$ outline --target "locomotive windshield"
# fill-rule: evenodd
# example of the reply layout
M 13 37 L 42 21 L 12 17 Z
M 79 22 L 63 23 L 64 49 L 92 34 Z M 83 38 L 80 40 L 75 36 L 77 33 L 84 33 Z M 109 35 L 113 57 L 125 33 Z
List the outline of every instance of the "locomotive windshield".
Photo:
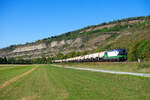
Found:
M 127 55 L 127 53 L 125 49 L 121 49 L 123 50 L 119 50 L 119 55 Z

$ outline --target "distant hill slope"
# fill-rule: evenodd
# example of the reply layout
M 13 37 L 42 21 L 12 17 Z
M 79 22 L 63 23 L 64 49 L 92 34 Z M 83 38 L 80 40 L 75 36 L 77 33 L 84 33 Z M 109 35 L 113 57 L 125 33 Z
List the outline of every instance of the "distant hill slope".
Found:
M 44 57 L 55 57 L 55 59 L 58 59 L 70 57 L 82 55 L 89 53 L 98 52 L 111 49 L 118 48 L 124 48 L 128 50 L 128 56 L 129 60 L 135 60 L 138 58 L 140 58 L 144 60 L 150 60 L 150 16 L 142 17 L 144 16 L 140 17 L 128 18 L 126 19 L 118 20 L 107 23 L 103 23 L 98 25 L 89 26 L 81 29 L 66 33 L 63 34 L 58 36 L 51 37 L 36 41 L 36 42 L 24 44 L 25 45 L 13 45 L 9 47 L 1 49 L 0 50 L 0 57 L 5 57 L 3 56 L 10 57 L 14 57 L 28 59 Z

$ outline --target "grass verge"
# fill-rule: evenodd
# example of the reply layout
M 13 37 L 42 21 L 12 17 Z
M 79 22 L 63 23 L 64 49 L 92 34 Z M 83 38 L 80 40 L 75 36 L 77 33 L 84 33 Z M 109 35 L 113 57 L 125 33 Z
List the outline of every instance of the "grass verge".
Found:
M 150 73 L 150 62 L 136 63 L 138 62 L 121 62 L 123 63 L 119 62 L 86 62 L 84 63 L 58 63 L 58 65 L 67 66 L 76 67 L 87 68 L 91 68 L 105 70 L 120 71 L 124 72 L 128 72 L 143 73 Z

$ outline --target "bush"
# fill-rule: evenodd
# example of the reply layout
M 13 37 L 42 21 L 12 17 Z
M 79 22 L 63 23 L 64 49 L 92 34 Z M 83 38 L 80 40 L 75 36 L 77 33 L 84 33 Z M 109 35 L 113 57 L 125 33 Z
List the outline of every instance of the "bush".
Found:
M 149 68 L 150 68 L 150 64 L 139 64 L 138 67 L 138 69 Z

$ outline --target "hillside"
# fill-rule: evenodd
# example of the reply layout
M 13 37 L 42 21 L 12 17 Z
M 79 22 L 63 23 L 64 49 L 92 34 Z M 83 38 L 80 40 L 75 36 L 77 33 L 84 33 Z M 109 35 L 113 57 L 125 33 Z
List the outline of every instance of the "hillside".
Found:
M 9 47 L 0 49 L 0 57 L 6 57 L 11 58 L 11 57 L 27 59 L 32 59 L 44 57 L 48 57 L 56 59 L 58 59 L 76 56 L 83 55 L 89 53 L 97 52 L 116 48 L 124 48 L 128 50 L 128 60 L 133 61 L 137 60 L 137 58 L 141 58 L 143 60 L 150 60 L 150 16 L 142 17 L 144 16 L 140 17 L 136 17 L 119 20 L 108 22 L 110 23 L 104 23 L 97 25 L 90 26 L 77 30 L 70 32 L 65 33 L 61 35 L 47 38 L 33 42 L 34 43 L 29 43 L 21 45 L 13 45 Z

